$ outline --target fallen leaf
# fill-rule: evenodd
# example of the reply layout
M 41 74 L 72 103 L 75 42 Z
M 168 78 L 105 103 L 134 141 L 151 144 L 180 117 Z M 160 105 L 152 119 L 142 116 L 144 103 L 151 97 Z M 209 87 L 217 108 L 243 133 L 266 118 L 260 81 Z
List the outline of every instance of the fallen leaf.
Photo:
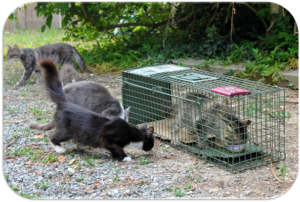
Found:
M 32 163 L 32 161 L 30 160 L 24 163 L 25 164 L 30 166 Z
M 72 180 L 70 179 L 65 179 L 64 181 L 66 182 L 70 182 Z
M 40 135 L 37 135 L 32 138 L 36 139 L 42 139 L 44 136 L 44 134 Z
M 273 175 L 276 179 L 282 183 L 283 183 L 281 179 L 278 178 L 273 167 L 272 162 L 270 166 L 271 166 L 271 171 Z
M 67 164 L 72 164 L 78 159 L 76 158 L 74 159 L 73 159 Z
M 94 188 L 90 187 L 86 187 L 88 188 L 84 189 L 84 192 L 89 192 Z
M 59 161 L 62 162 L 66 159 L 66 156 L 60 155 L 59 157 Z
M 53 161 L 48 161 L 48 163 L 53 163 Z
M 96 171 L 91 171 L 91 174 L 98 172 Z
M 93 183 L 97 184 L 101 184 L 100 183 L 99 181 L 97 181 Z
M 42 169 L 41 171 L 36 173 L 36 175 L 40 176 L 39 175 L 44 171 Z

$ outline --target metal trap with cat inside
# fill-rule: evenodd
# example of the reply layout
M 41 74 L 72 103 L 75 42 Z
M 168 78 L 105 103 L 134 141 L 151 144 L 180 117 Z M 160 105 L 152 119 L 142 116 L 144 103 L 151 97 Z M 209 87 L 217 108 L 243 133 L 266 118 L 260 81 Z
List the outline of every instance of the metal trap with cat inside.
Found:
M 231 172 L 235 173 L 265 165 L 285 159 L 285 121 L 284 117 L 285 111 L 285 92 L 282 88 L 225 75 L 168 64 L 155 65 L 135 68 L 122 71 L 122 76 L 118 79 L 122 81 L 122 96 L 124 107 L 131 107 L 129 122 L 135 125 L 147 123 L 155 128 L 155 137 L 167 144 L 213 163 Z

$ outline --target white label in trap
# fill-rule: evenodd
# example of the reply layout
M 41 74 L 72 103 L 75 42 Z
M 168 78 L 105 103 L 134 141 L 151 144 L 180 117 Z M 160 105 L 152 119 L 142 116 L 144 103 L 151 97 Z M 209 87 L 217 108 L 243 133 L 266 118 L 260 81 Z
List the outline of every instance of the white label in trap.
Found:
M 184 67 L 173 65 L 158 65 L 156 66 L 150 66 L 137 69 L 133 69 L 132 71 L 129 71 L 130 73 L 139 75 L 148 76 L 155 74 L 167 72 L 171 72 L 185 70 L 191 69 L 188 67 Z

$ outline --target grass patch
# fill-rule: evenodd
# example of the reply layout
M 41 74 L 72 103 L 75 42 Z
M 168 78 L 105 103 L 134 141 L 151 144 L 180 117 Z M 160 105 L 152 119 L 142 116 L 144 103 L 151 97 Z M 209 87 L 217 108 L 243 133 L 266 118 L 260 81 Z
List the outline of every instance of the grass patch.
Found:
M 175 196 L 182 197 L 185 195 L 185 192 L 183 188 L 175 188 L 174 191 Z
M 83 177 L 79 176 L 81 177 L 77 177 L 75 180 L 79 182 L 83 181 L 84 180 Z
M 58 160 L 58 158 L 54 155 L 51 153 L 50 152 L 49 156 L 46 157 L 42 162 L 45 164 L 49 162 L 54 162 Z
M 166 147 L 161 150 L 164 152 L 168 152 L 168 148 Z
M 45 181 L 41 181 L 40 183 L 40 187 L 38 188 L 45 190 L 51 186 L 51 184 Z
M 42 197 L 38 197 L 34 195 L 25 194 L 21 192 L 20 191 L 19 195 L 25 197 L 25 198 L 34 199 L 42 199 Z

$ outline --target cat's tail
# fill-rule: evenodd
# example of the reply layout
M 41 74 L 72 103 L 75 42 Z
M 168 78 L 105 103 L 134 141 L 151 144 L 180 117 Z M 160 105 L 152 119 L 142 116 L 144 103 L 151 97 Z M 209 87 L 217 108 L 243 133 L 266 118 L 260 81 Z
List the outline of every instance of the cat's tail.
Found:
M 76 60 L 82 70 L 90 73 L 92 73 L 94 72 L 87 67 L 86 66 L 83 60 L 83 59 L 76 49 L 77 48 L 73 48 L 73 53 Z
M 40 60 L 37 62 L 39 66 L 43 69 L 45 86 L 48 93 L 52 101 L 56 103 L 57 104 L 67 102 L 67 99 L 62 87 L 62 84 L 59 75 L 58 70 L 55 64 L 52 60 L 46 59 L 42 59 L 44 60 Z
M 56 125 L 54 120 L 51 121 L 51 122 L 47 124 L 31 123 L 28 125 L 30 127 L 28 128 L 35 129 L 43 131 L 47 131 L 52 129 L 55 128 Z

